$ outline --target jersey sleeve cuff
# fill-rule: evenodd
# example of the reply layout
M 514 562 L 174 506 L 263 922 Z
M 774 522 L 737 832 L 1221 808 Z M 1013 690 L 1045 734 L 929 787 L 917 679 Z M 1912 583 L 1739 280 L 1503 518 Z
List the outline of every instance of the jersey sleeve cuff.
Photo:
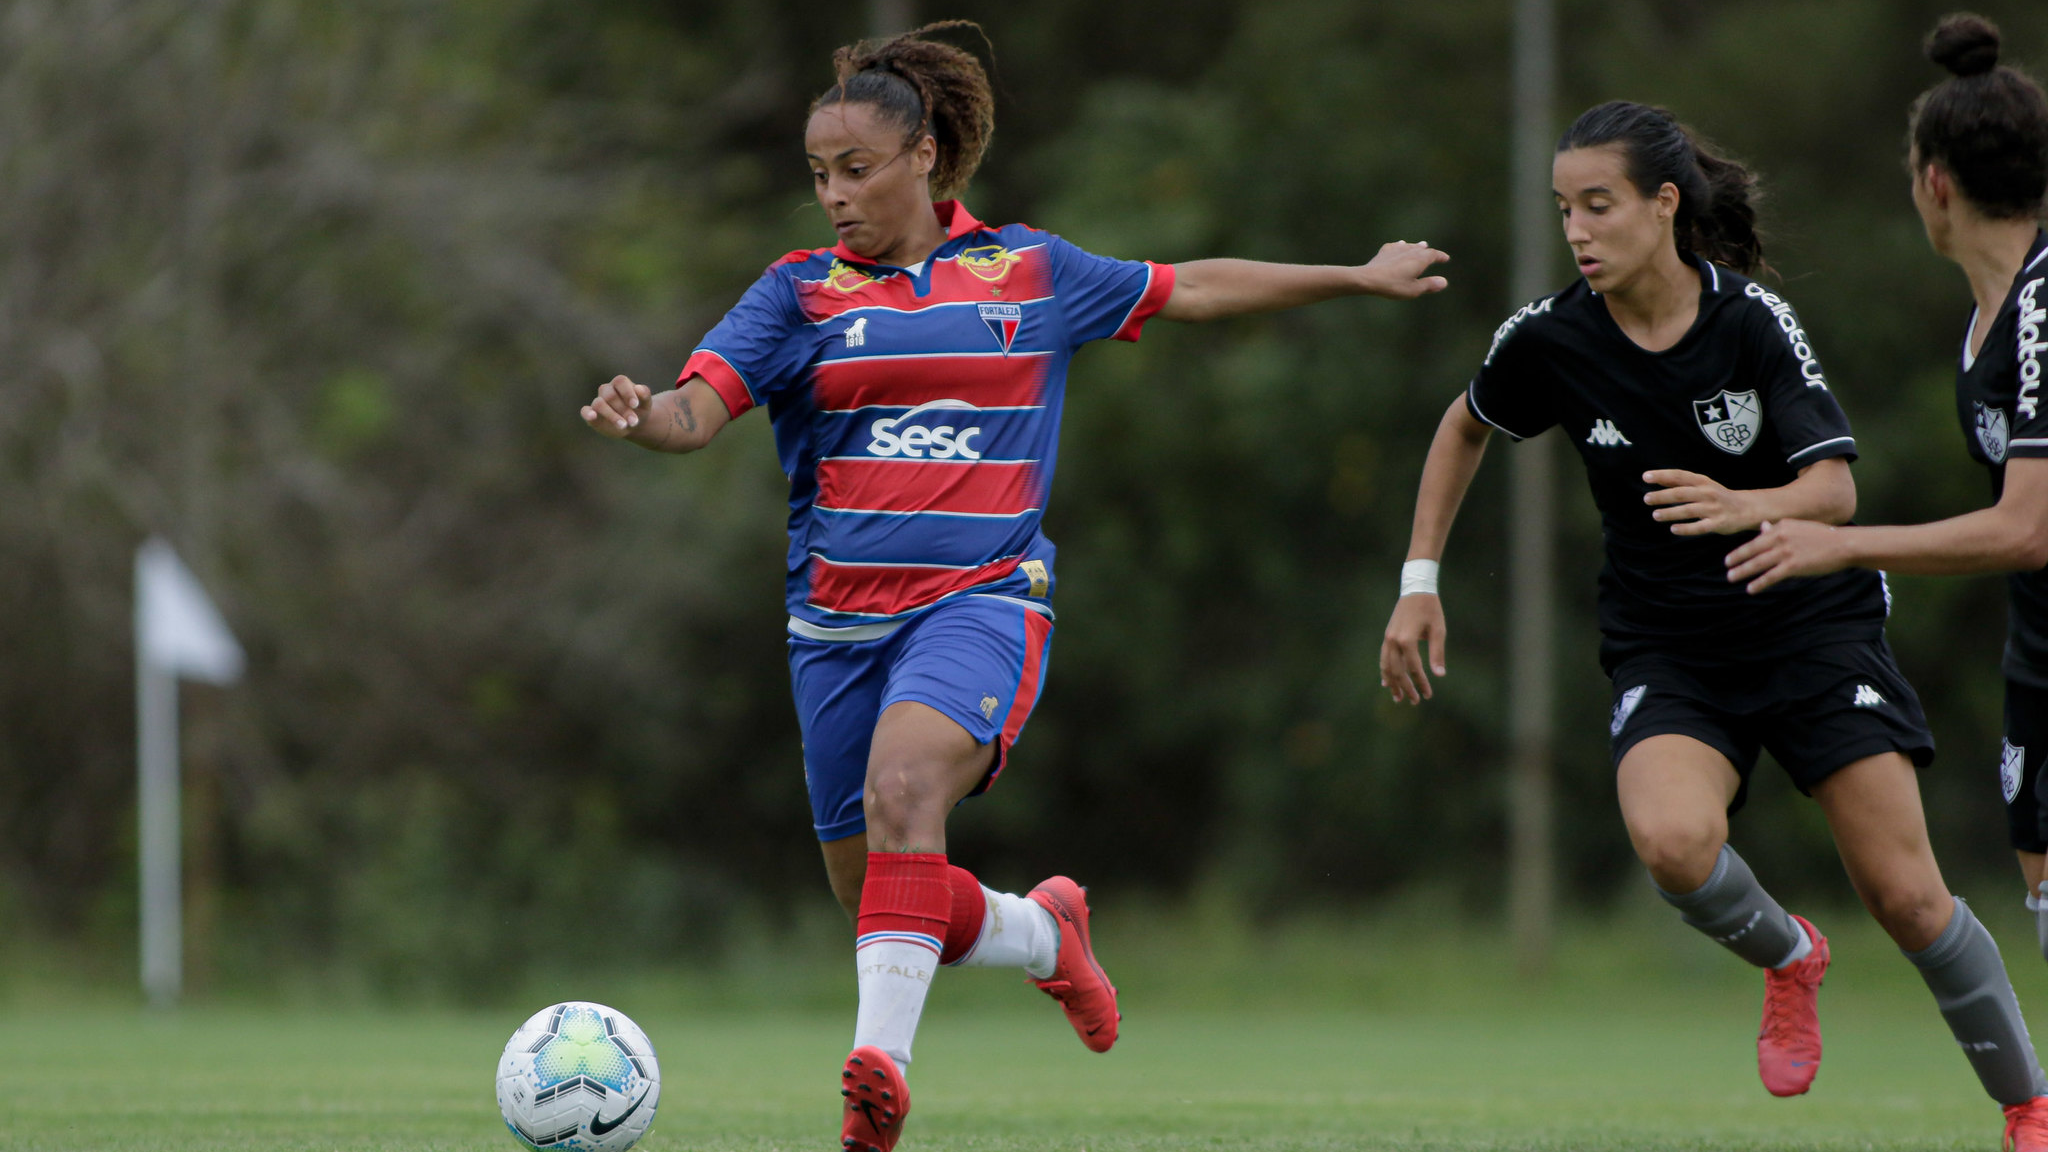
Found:
M 677 388 L 682 386 L 693 375 L 703 379 L 719 396 L 727 408 L 731 417 L 736 418 L 754 406 L 755 401 L 743 378 L 721 355 L 708 349 L 699 349 L 692 354 L 677 378 Z
M 1816 443 L 1788 456 L 1787 463 L 1795 468 L 1802 467 L 1825 459 L 1836 458 L 1846 458 L 1852 461 L 1858 456 L 1853 436 L 1840 436 Z
M 1170 264 L 1148 263 L 1148 278 L 1146 286 L 1139 298 L 1114 334 L 1113 339 L 1136 342 L 1140 337 L 1143 324 L 1165 306 L 1172 294 L 1175 282 L 1175 267 Z
M 1481 422 L 1501 432 L 1514 441 L 1519 442 L 1528 438 L 1490 418 L 1481 410 L 1470 386 L 1465 392 L 1465 401 L 1469 412 Z
M 2007 447 L 2007 458 L 2041 458 L 2048 457 L 2048 437 L 2011 438 Z

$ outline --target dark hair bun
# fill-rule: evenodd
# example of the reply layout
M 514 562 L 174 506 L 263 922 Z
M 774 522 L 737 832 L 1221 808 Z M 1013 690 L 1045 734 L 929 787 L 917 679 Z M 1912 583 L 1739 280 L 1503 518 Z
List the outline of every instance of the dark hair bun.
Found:
M 1954 13 L 1944 18 L 1928 36 L 1924 46 L 1926 57 L 1960 77 L 1970 77 L 1990 72 L 1998 63 L 2000 36 L 1998 28 L 1986 18 L 1970 13 Z

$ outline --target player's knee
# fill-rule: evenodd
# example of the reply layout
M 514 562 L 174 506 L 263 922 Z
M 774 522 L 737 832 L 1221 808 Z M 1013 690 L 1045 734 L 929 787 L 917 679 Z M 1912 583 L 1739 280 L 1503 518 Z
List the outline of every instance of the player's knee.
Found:
M 1725 837 L 1725 829 L 1714 823 L 1662 820 L 1631 827 L 1631 835 L 1639 858 L 1659 886 L 1668 892 L 1683 893 L 1697 890 L 1711 876 Z
M 1920 950 L 1937 938 L 1946 927 L 1954 909 L 1954 898 L 1944 890 L 1904 884 L 1873 885 L 1864 891 L 1864 903 L 1873 917 L 1894 941 L 1909 950 Z
M 937 815 L 942 816 L 947 807 L 943 766 L 913 757 L 877 761 L 870 768 L 864 798 L 867 822 L 872 832 L 879 831 L 884 839 L 893 840 L 909 834 L 913 828 Z

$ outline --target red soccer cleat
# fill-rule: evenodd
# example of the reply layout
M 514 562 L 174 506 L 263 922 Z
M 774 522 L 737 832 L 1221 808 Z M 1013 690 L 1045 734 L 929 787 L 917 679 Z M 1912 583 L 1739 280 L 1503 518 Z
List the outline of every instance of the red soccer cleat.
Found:
M 899 1137 L 910 1107 L 907 1083 L 892 1059 L 884 1051 L 872 1046 L 861 1046 L 851 1052 L 843 1069 L 841 1094 L 846 1099 L 842 1127 L 842 1146 L 845 1152 L 891 1152 Z
M 1060 939 L 1054 971 L 1049 979 L 1030 981 L 1062 1004 L 1069 1021 L 1086 1047 L 1095 1052 L 1107 1052 L 1116 1042 L 1120 1020 L 1115 989 L 1094 956 L 1089 935 L 1089 912 L 1083 888 L 1065 876 L 1054 876 L 1035 887 L 1027 897 L 1050 911 L 1059 927 Z
M 1818 1071 L 1823 1048 L 1816 1007 L 1817 993 L 1831 958 L 1826 940 L 1807 920 L 1794 914 L 1793 918 L 1812 941 L 1812 949 L 1805 958 L 1784 968 L 1766 970 L 1766 995 L 1757 1046 L 1759 1073 L 1765 1087 L 1773 1095 L 1783 1097 L 1807 1093 Z
M 2034 1098 L 2019 1104 L 2005 1106 L 2006 1125 L 2002 1145 L 2004 1152 L 2048 1152 L 2048 1096 Z

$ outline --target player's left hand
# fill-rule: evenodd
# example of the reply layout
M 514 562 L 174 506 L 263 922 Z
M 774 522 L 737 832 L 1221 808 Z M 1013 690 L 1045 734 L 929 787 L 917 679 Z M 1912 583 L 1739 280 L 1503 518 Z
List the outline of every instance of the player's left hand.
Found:
M 1676 469 L 1646 471 L 1643 479 L 1663 489 L 1645 494 L 1644 501 L 1655 509 L 1652 514 L 1653 520 L 1672 523 L 1671 532 L 1681 536 L 1736 533 L 1756 528 L 1759 521 L 1744 491 L 1727 489 L 1706 475 Z
M 1727 554 L 1726 561 L 1730 583 L 1747 582 L 1747 592 L 1754 594 L 1786 579 L 1826 575 L 1849 567 L 1851 558 L 1841 532 L 1833 526 L 1811 521 L 1789 519 L 1763 523 L 1759 536 Z
M 1432 266 L 1450 260 L 1449 254 L 1431 247 L 1425 242 L 1394 241 L 1384 244 L 1373 260 L 1358 269 L 1363 281 L 1363 291 L 1367 294 L 1392 299 L 1405 300 L 1440 291 L 1448 286 L 1448 280 L 1442 275 L 1424 275 Z

